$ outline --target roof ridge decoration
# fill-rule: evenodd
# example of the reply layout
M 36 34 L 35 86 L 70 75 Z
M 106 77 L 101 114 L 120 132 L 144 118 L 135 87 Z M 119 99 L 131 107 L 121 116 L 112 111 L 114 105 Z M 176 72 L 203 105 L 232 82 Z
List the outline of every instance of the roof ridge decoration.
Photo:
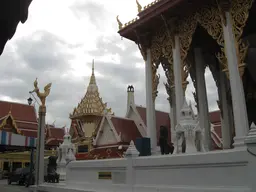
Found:
M 14 127 L 17 132 L 17 134 L 23 135 L 21 131 L 19 129 L 16 123 L 14 118 L 10 112 L 9 110 L 9 114 L 6 116 L 5 117 L 5 118 L 0 125 L 0 130 L 4 129 L 3 128 L 7 123 L 7 119 L 10 118 L 11 118 L 12 122 L 12 126 Z
M 104 115 L 107 111 L 108 115 L 112 113 L 111 108 L 107 108 L 107 103 L 104 103 L 101 97 L 100 96 L 98 88 L 96 81 L 96 78 L 94 72 L 94 61 L 93 59 L 92 66 L 92 73 L 90 79 L 89 86 L 88 84 L 87 90 L 85 95 L 81 100 L 77 107 L 75 107 L 72 114 L 70 114 L 70 119 L 83 116 L 94 115 Z
M 136 0 L 137 7 L 138 9 L 138 13 L 140 13 L 142 11 L 142 7 L 138 1 L 139 0 Z
M 161 1 L 162 0 L 156 0 L 148 4 L 142 8 L 142 7 L 138 0 L 136 0 L 137 7 L 138 13 L 142 12 L 149 8 L 150 7 Z M 138 20 L 138 17 L 135 17 L 137 18 L 131 20 L 123 25 L 120 21 L 119 18 L 119 14 L 116 18 L 117 21 L 119 26 L 119 30 L 123 29 L 124 28 Z

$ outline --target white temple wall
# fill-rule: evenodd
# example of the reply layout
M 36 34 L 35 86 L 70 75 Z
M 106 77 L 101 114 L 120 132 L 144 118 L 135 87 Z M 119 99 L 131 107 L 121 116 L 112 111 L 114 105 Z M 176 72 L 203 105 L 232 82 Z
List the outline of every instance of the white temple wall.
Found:
M 71 162 L 68 166 L 67 169 L 67 175 L 66 184 L 71 187 L 84 186 L 90 184 L 96 185 L 101 184 L 99 185 L 121 184 L 119 183 L 125 184 L 125 178 L 126 160 L 124 159 L 112 159 L 110 160 L 102 160 L 78 161 L 78 163 Z M 107 179 L 99 179 L 98 176 L 99 172 L 111 172 L 112 174 L 112 178 L 111 180 Z
M 255 192 L 255 182 L 252 176 L 255 172 L 256 164 L 255 157 L 251 155 L 245 149 L 239 151 L 235 150 L 215 151 L 207 153 L 174 155 L 157 156 L 143 157 L 137 157 L 132 159 L 132 163 L 134 174 L 132 185 L 127 185 L 125 177 L 126 167 L 129 160 L 125 159 L 115 159 L 71 162 L 68 166 L 66 185 L 61 185 L 53 190 L 45 185 L 41 187 L 42 191 L 52 191 L 57 192 L 61 187 L 61 192 L 75 192 L 77 188 L 82 191 L 109 192 L 182 192 Z M 98 172 L 102 171 L 107 172 L 112 172 L 112 180 L 106 180 L 98 179 Z

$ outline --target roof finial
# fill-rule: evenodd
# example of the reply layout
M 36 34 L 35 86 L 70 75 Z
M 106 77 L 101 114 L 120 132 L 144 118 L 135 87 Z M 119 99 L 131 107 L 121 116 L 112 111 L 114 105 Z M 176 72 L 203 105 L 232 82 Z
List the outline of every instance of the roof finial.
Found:
M 11 114 L 12 108 L 12 104 L 10 104 L 9 114 Z
M 121 23 L 119 19 L 119 14 L 116 18 L 116 19 L 118 23 L 119 29 L 120 31 L 123 27 L 123 24 Z
M 92 65 L 92 74 L 94 74 L 94 60 L 93 58 Z
M 136 1 L 138 12 L 139 14 L 142 10 L 142 7 L 138 1 L 139 0 L 136 0 Z
M 94 73 L 94 60 L 93 58 L 92 65 L 92 74 L 90 79 L 90 83 L 88 84 L 92 85 L 96 85 L 96 81 Z

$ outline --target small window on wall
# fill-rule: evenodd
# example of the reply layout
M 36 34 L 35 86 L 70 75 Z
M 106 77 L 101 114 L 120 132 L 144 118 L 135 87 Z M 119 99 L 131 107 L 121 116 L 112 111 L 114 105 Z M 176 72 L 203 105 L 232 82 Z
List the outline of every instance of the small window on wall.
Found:
M 82 145 L 78 146 L 78 153 L 84 153 L 88 152 L 88 145 Z

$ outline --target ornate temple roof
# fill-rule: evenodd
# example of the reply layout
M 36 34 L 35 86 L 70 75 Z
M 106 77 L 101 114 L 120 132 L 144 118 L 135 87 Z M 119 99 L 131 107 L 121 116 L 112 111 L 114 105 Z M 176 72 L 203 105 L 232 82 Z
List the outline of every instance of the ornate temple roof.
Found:
M 209 1 L 195 0 L 191 1 L 179 0 L 156 0 L 142 8 L 142 7 L 137 0 L 137 5 L 138 13 L 136 18 L 124 24 L 120 21 L 117 16 L 117 21 L 119 26 L 119 30 L 118 32 L 121 36 L 135 42 L 139 41 L 138 40 L 138 35 L 141 39 L 146 33 L 148 39 L 149 31 L 153 33 L 161 27 L 165 25 L 165 22 L 170 20 L 170 18 L 176 18 L 181 17 L 181 18 L 190 13 L 195 12 L 198 8 L 203 6 L 203 4 L 209 3 Z
M 23 134 L 24 136 L 35 137 L 36 137 L 37 133 L 37 130 L 38 126 L 36 112 L 34 106 L 30 106 L 26 104 L 12 102 L 4 101 L 0 101 L 0 130 L 3 129 L 7 129 L 8 126 L 10 129 L 10 126 L 15 128 L 19 134 Z
M 101 97 L 100 96 L 94 72 L 94 62 L 93 60 L 92 67 L 92 72 L 85 96 L 83 97 L 78 105 L 70 116 L 71 119 L 85 116 L 98 115 L 102 115 L 107 112 L 107 113 L 111 113 L 111 108 L 108 109 L 107 107 L 107 103 L 104 103 Z

